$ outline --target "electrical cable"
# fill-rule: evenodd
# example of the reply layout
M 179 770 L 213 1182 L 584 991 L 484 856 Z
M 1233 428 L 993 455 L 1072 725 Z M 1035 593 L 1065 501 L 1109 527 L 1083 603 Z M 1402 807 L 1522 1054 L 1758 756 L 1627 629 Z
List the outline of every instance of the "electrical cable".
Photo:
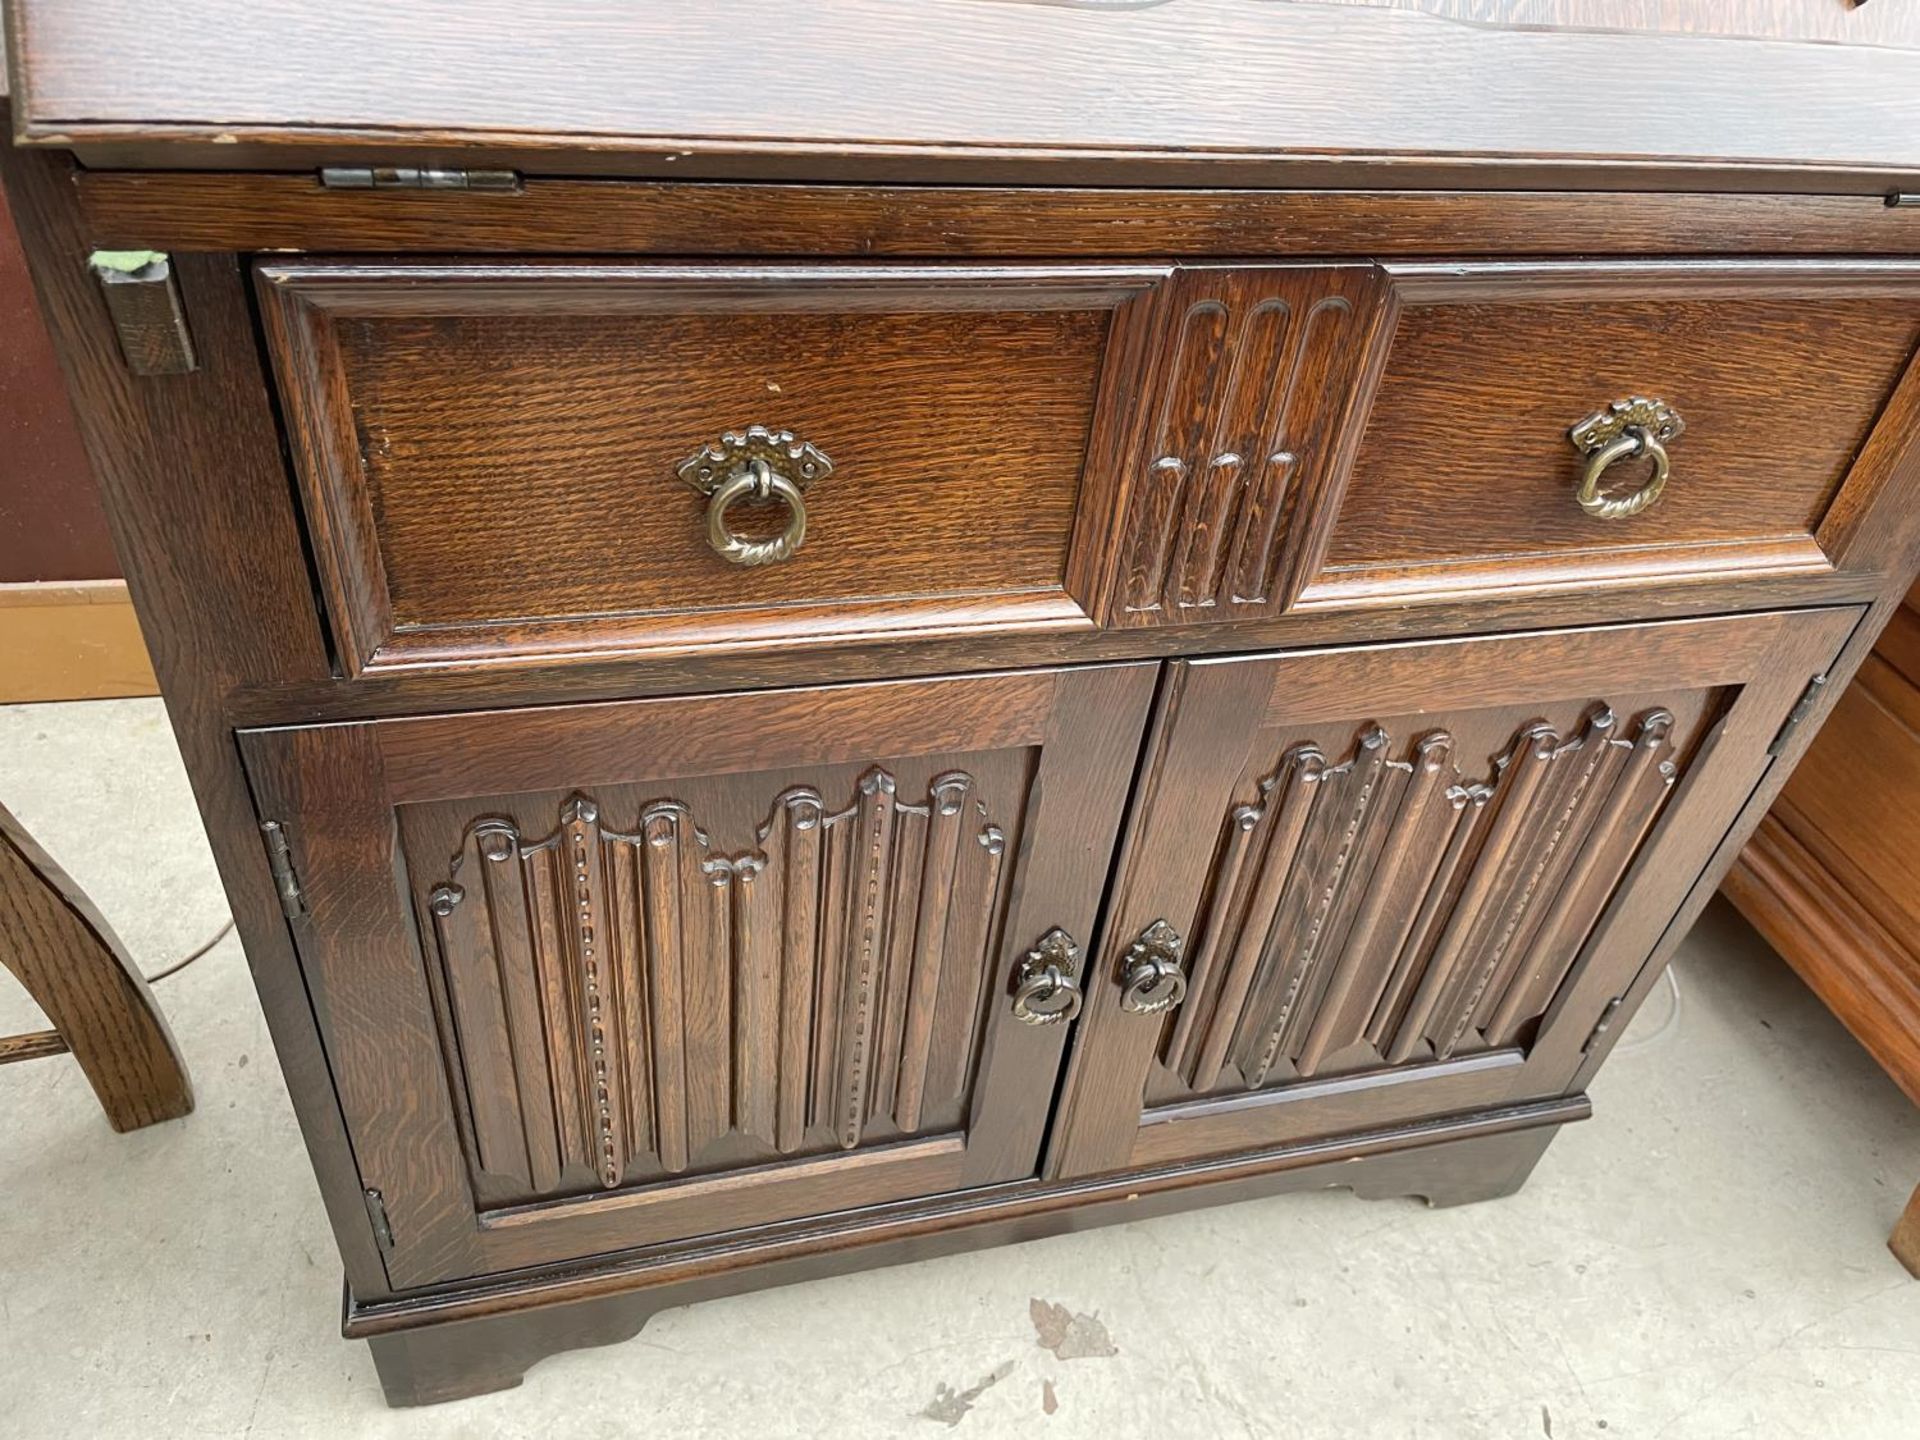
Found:
M 218 946 L 234 929 L 234 920 L 229 916 L 219 929 L 205 942 L 183 958 L 170 964 L 153 974 L 143 978 L 150 985 L 170 977 L 197 961 Z
M 1664 977 L 1671 991 L 1672 1003 L 1669 1013 L 1652 1033 L 1642 1037 L 1636 1037 L 1629 1043 L 1624 1042 L 1616 1045 L 1614 1053 L 1618 1055 L 1630 1054 L 1650 1047 L 1674 1027 L 1679 1018 L 1681 1010 L 1681 990 L 1675 969 L 1671 964 L 1664 970 Z

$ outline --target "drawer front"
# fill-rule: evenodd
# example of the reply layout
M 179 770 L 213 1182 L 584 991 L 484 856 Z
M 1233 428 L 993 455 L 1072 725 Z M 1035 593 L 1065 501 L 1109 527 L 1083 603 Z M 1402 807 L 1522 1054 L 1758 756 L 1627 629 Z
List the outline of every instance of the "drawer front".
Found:
M 1050 1156 L 1050 1172 L 1063 1176 L 1172 1162 L 1392 1125 L 1564 1091 L 1609 1001 L 1623 995 L 1767 765 L 1770 742 L 1809 678 L 1830 662 L 1861 612 L 1852 608 L 1176 664 L 1169 674 L 1096 957 Z
M 1260 621 L 1580 591 L 1601 615 L 1641 616 L 1640 591 L 1690 582 L 1874 572 L 1888 560 L 1865 516 L 1892 485 L 1920 414 L 1920 268 L 1905 262 L 1615 262 L 944 267 L 381 264 L 300 260 L 259 266 L 266 327 L 337 651 L 347 672 L 819 645 L 877 638 Z
M 654 653 L 1009 626 L 1084 628 L 1116 472 L 1109 388 L 1127 384 L 1158 270 L 1135 267 L 672 267 L 653 265 L 460 265 L 275 262 L 258 268 L 264 313 L 318 565 L 342 660 L 349 671 L 598 653 Z
M 1270 618 L 1287 612 L 1370 609 L 1604 587 L 1621 616 L 1634 616 L 1636 586 L 1874 568 L 1880 557 L 1855 553 L 1859 515 L 1891 477 L 1920 410 L 1920 269 L 1906 262 L 1486 263 L 1183 270 L 1165 292 L 1166 324 L 1128 472 L 1127 555 L 1103 618 L 1116 626 Z M 1665 485 L 1637 511 L 1658 459 L 1623 413 L 1620 448 L 1602 468 L 1593 455 L 1607 435 L 1576 446 L 1569 432 L 1588 418 L 1634 398 L 1662 403 Z M 1588 507 L 1579 496 L 1590 464 L 1596 472 Z
M 1033 1175 L 1077 993 L 1078 948 L 1091 934 L 1157 669 L 1133 665 L 242 732 L 242 747 L 263 818 L 276 822 L 302 895 L 291 922 L 365 1188 L 378 1192 L 391 1228 L 388 1275 L 399 1288 L 686 1239 Z

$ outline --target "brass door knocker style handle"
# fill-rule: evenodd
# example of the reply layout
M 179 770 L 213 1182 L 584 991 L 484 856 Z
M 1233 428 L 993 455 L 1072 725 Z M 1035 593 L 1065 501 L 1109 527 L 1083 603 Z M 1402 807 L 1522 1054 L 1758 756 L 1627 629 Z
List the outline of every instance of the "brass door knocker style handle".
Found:
M 1680 415 L 1662 400 L 1639 397 L 1618 400 L 1568 430 L 1570 442 L 1588 458 L 1574 498 L 1584 511 L 1600 519 L 1623 519 L 1642 512 L 1658 501 L 1672 473 L 1666 443 L 1678 437 L 1686 428 Z M 1652 462 L 1653 472 L 1649 479 L 1633 492 L 1619 496 L 1602 494 L 1600 487 L 1604 473 L 1616 462 L 1643 456 Z
M 1171 1009 L 1184 999 L 1188 981 L 1181 968 L 1184 940 L 1165 920 L 1157 920 L 1136 938 L 1121 961 L 1122 1008 L 1130 1013 L 1153 1014 Z
M 1013 1011 L 1016 1018 L 1032 1026 L 1070 1022 L 1081 1011 L 1083 996 L 1079 978 L 1081 954 L 1077 944 L 1066 931 L 1056 928 L 1048 932 L 1022 960 L 1014 975 Z
M 708 497 L 706 524 L 708 543 L 724 560 L 745 566 L 758 566 L 788 559 L 805 543 L 807 512 L 803 492 L 810 483 L 831 473 L 832 463 L 822 451 L 788 431 L 753 425 L 743 433 L 726 432 L 719 441 L 701 448 L 677 467 L 679 478 Z M 789 513 L 783 533 L 768 540 L 752 540 L 733 531 L 727 514 L 736 503 L 780 501 Z

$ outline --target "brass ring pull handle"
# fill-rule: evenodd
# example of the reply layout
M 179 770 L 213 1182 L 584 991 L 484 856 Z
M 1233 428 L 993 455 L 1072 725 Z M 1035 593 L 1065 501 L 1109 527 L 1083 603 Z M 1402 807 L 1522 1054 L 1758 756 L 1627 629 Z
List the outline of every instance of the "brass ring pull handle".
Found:
M 803 545 L 806 533 L 807 513 L 803 492 L 808 485 L 832 472 L 832 464 L 822 451 L 788 431 L 774 431 L 755 424 L 742 433 L 729 432 L 680 463 L 676 472 L 683 481 L 707 496 L 706 526 L 708 545 L 726 561 L 745 566 L 759 566 L 788 559 Z M 778 536 L 764 540 L 749 539 L 732 530 L 727 512 L 738 503 L 777 501 L 788 509 L 788 523 Z
M 1028 952 L 1014 973 L 1013 1014 L 1025 1024 L 1038 1025 L 1065 1023 L 1075 1018 L 1082 1008 L 1083 996 L 1079 978 L 1081 954 L 1075 940 L 1065 931 L 1055 927 Z
M 1135 939 L 1121 961 L 1122 1008 L 1130 1013 L 1155 1014 L 1171 1009 L 1184 999 L 1188 982 L 1181 966 L 1184 943 L 1182 937 L 1165 920 L 1157 920 Z
M 1636 397 L 1616 401 L 1568 430 L 1570 442 L 1588 458 L 1574 497 L 1584 511 L 1600 519 L 1622 519 L 1638 514 L 1658 501 L 1668 482 L 1672 469 L 1665 443 L 1678 437 L 1686 428 L 1678 412 L 1661 400 Z M 1642 457 L 1652 461 L 1653 473 L 1638 489 L 1623 495 L 1604 494 L 1600 487 L 1605 472 L 1618 461 Z
M 707 509 L 707 536 L 710 546 L 726 560 L 745 566 L 757 566 L 788 559 L 803 544 L 808 516 L 802 491 L 784 476 L 773 472 L 765 461 L 756 458 L 711 493 Z M 779 499 L 789 509 L 789 522 L 781 534 L 773 539 L 757 541 L 744 538 L 730 529 L 727 512 L 735 503 L 751 498 L 760 501 Z

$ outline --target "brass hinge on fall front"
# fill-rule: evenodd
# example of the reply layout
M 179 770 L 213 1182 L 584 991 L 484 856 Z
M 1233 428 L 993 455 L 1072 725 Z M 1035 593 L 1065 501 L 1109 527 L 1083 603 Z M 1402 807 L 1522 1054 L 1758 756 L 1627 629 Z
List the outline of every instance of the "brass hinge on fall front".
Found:
M 1887 193 L 1885 199 L 1886 205 L 1891 208 L 1920 207 L 1920 191 L 1904 191 L 1894 190 Z
M 1770 744 L 1767 753 L 1771 757 L 1780 755 L 1786 748 L 1800 725 L 1804 722 L 1820 698 L 1828 681 L 1827 675 L 1823 673 L 1813 676 L 1795 703 Z
M 281 823 L 275 820 L 267 820 L 261 826 L 277 894 L 283 913 L 288 920 L 299 919 L 304 913 L 304 901 L 298 877 L 294 867 L 289 841 Z
M 496 193 L 517 193 L 523 188 L 520 172 L 509 169 L 459 169 L 412 167 L 325 167 L 319 170 L 320 184 L 326 189 L 432 191 L 457 190 Z
M 390 1252 L 394 1246 L 394 1235 L 382 1192 L 378 1188 L 365 1188 L 363 1195 L 376 1240 L 383 1252 Z

